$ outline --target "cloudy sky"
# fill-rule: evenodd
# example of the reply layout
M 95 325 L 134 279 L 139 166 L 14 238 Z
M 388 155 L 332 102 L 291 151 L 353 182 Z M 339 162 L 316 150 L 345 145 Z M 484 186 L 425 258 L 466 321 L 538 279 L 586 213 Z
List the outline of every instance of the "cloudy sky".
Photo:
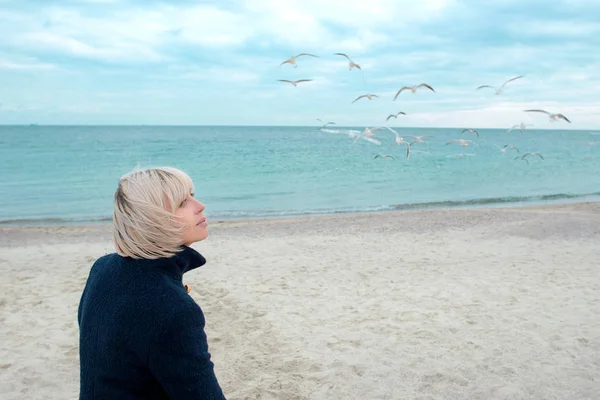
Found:
M 101 0 L 30 0 L 0 1 L 0 124 L 146 124 L 175 125 L 316 125 L 316 117 L 346 126 L 371 126 L 384 124 L 386 115 L 402 111 L 408 114 L 391 125 L 406 126 L 505 128 L 523 121 L 539 128 L 600 130 L 600 0 L 209 0 L 205 1 Z M 522 112 L 529 107 L 564 113 L 571 121 L 550 122 L 546 115 Z M 404 92 L 393 102 L 394 95 L 401 86 L 428 82 L 437 93 L 419 89 L 416 93 Z M 497 95 L 490 89 L 474 90 L 480 85 L 500 86 L 504 81 L 519 74 L 525 77 L 508 84 L 504 93 Z M 297 68 L 280 62 L 301 51 L 316 54 L 319 58 L 299 57 Z M 348 70 L 348 62 L 334 52 L 346 52 L 363 70 Z M 314 79 L 296 87 L 277 79 Z M 378 94 L 379 99 L 352 101 L 364 93 Z

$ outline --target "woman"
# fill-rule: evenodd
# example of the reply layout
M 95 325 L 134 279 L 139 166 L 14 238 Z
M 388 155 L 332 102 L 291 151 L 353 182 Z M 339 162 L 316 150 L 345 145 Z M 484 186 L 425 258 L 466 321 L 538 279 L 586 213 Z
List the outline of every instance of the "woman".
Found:
M 191 179 L 182 171 L 172 168 L 154 168 L 135 171 L 121 178 L 114 197 L 113 230 L 116 252 L 100 257 L 92 267 L 80 301 L 78 316 L 80 331 L 80 399 L 225 399 L 215 375 L 204 330 L 205 322 L 203 312 L 188 293 L 188 287 L 181 282 L 183 274 L 206 263 L 206 259 L 189 245 L 207 238 L 208 234 L 203 204 L 194 198 L 194 188 Z

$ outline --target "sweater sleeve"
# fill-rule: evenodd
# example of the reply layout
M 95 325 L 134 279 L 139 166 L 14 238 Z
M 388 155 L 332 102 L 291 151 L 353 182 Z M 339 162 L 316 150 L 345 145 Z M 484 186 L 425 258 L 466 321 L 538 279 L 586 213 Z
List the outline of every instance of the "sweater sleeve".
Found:
M 193 312 L 178 312 L 171 320 L 169 325 L 159 331 L 149 352 L 149 366 L 152 373 L 171 399 L 218 400 L 226 400 L 221 389 L 214 372 L 214 365 L 209 354 L 207 338 L 204 330 L 204 318 L 199 308 Z

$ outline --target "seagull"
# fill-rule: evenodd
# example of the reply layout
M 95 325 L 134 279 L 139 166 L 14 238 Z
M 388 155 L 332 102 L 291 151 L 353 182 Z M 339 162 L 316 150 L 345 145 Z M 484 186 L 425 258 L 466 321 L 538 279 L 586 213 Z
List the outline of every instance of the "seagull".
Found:
M 519 153 L 520 153 L 519 149 L 517 148 L 513 145 L 509 145 L 507 144 L 502 147 L 495 145 L 500 150 L 503 155 L 508 150 L 514 149 L 515 150 Z
M 329 133 L 342 134 L 348 134 L 349 139 L 354 139 L 358 138 L 361 133 L 361 131 L 355 130 L 341 130 L 335 129 L 321 128 L 320 130 L 323 132 Z
M 328 122 L 326 123 L 322 120 L 318 118 L 315 118 L 323 124 L 320 128 L 321 129 L 325 128 L 329 125 L 336 124 L 335 122 Z
M 361 67 L 352 60 L 351 60 L 349 56 L 343 53 L 334 53 L 334 55 L 337 55 L 342 56 L 348 59 L 349 63 L 349 69 L 351 72 L 352 68 L 356 68 L 362 71 Z
M 384 127 L 387 129 L 395 135 L 395 141 L 396 145 L 404 144 L 407 148 L 406 155 L 406 159 L 408 160 L 410 156 L 410 151 L 411 145 L 412 143 L 407 142 L 394 130 L 388 127 Z
M 375 156 L 374 159 L 381 158 L 385 159 L 390 158 L 394 160 L 395 160 L 393 156 L 389 155 L 379 155 L 379 154 Z
M 547 111 L 539 109 L 532 109 L 530 110 L 523 110 L 526 112 L 540 112 L 549 115 L 550 121 L 555 121 L 559 119 L 563 119 L 568 122 L 571 123 L 571 121 L 566 117 L 562 114 L 558 113 L 554 114 L 550 113 Z
M 539 153 L 535 152 L 528 152 L 520 156 L 518 156 L 514 158 L 515 160 L 520 158 L 521 160 L 525 160 L 529 166 L 529 161 L 525 158 L 528 156 L 534 157 L 535 158 L 537 156 L 544 160 L 543 156 Z
M 538 156 L 539 157 L 543 160 L 544 160 L 544 158 L 540 153 L 536 152 L 527 152 L 526 154 L 525 152 L 523 156 L 521 156 L 521 159 L 525 159 L 525 157 L 530 156 L 534 157 Z
M 472 140 L 458 139 L 454 139 L 456 140 L 452 140 L 445 144 L 447 145 L 453 143 L 458 143 L 462 146 L 460 147 L 467 147 L 471 141 Z
M 352 103 L 354 103 L 360 99 L 363 98 L 367 98 L 368 100 L 372 100 L 373 97 L 378 98 L 380 97 L 374 94 L 367 93 L 367 94 L 362 95 L 356 98 Z
M 371 137 L 373 136 L 373 132 L 383 129 L 382 127 L 375 127 L 371 128 L 365 128 L 365 129 L 362 134 L 366 136 Z
M 306 82 L 313 81 L 313 79 L 302 79 L 294 81 L 286 80 L 281 80 L 281 79 L 277 81 L 284 82 L 286 82 L 291 84 L 295 87 L 297 87 L 297 84 L 302 82 Z
M 534 126 L 531 124 L 526 124 L 523 122 L 522 121 L 519 125 L 515 125 L 508 129 L 506 133 L 508 133 L 515 129 L 519 128 L 521 133 L 523 134 L 527 126 Z
M 498 95 L 502 94 L 504 90 L 504 86 L 508 83 L 517 79 L 523 78 L 523 76 L 519 76 L 512 78 L 503 83 L 502 86 L 501 86 L 497 89 L 492 86 L 488 85 L 483 85 L 476 88 L 476 90 L 478 90 L 482 88 L 491 88 L 496 90 L 495 94 Z
M 422 139 L 426 138 L 430 138 L 433 136 L 406 136 L 408 137 L 416 139 L 412 142 L 411 141 L 411 145 L 415 143 L 427 143 L 422 140 Z
M 477 130 L 468 128 L 467 129 L 463 129 L 461 132 L 461 134 L 465 132 L 471 133 L 472 134 L 476 134 L 479 139 L 479 134 Z
M 303 56 L 307 56 L 318 57 L 318 56 L 312 54 L 306 53 L 300 53 L 300 54 L 293 56 L 281 63 L 280 66 L 287 63 L 292 65 L 295 68 L 297 68 L 296 59 L 299 57 Z
M 401 111 L 396 114 L 390 114 L 386 119 L 386 121 L 390 121 L 388 120 L 392 118 L 398 119 L 396 118 L 400 115 L 405 115 L 407 114 Z
M 422 87 L 424 87 L 431 90 L 431 91 L 435 92 L 435 90 L 429 85 L 425 83 L 420 83 L 422 84 L 411 86 L 404 86 L 398 90 L 394 98 L 394 102 L 398 96 L 402 91 L 406 90 L 410 90 L 413 94 L 416 93 L 417 88 Z
M 378 127 L 374 127 L 372 128 L 365 128 L 365 130 L 361 133 L 359 135 L 355 135 L 354 138 L 355 139 L 353 143 L 354 144 L 361 138 L 368 141 L 376 144 L 381 145 L 381 142 L 373 137 L 373 132 L 384 128 Z M 354 131 L 357 132 L 359 131 Z

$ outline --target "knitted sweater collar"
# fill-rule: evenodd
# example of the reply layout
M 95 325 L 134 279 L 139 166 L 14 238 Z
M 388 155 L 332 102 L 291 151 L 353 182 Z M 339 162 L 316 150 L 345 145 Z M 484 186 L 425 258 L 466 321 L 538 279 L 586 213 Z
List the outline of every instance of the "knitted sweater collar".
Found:
M 183 245 L 181 251 L 170 257 L 166 257 L 155 259 L 149 259 L 137 260 L 147 266 L 155 268 L 168 275 L 176 279 L 181 280 L 184 273 L 204 265 L 206 263 L 206 259 L 196 250 L 188 246 Z

